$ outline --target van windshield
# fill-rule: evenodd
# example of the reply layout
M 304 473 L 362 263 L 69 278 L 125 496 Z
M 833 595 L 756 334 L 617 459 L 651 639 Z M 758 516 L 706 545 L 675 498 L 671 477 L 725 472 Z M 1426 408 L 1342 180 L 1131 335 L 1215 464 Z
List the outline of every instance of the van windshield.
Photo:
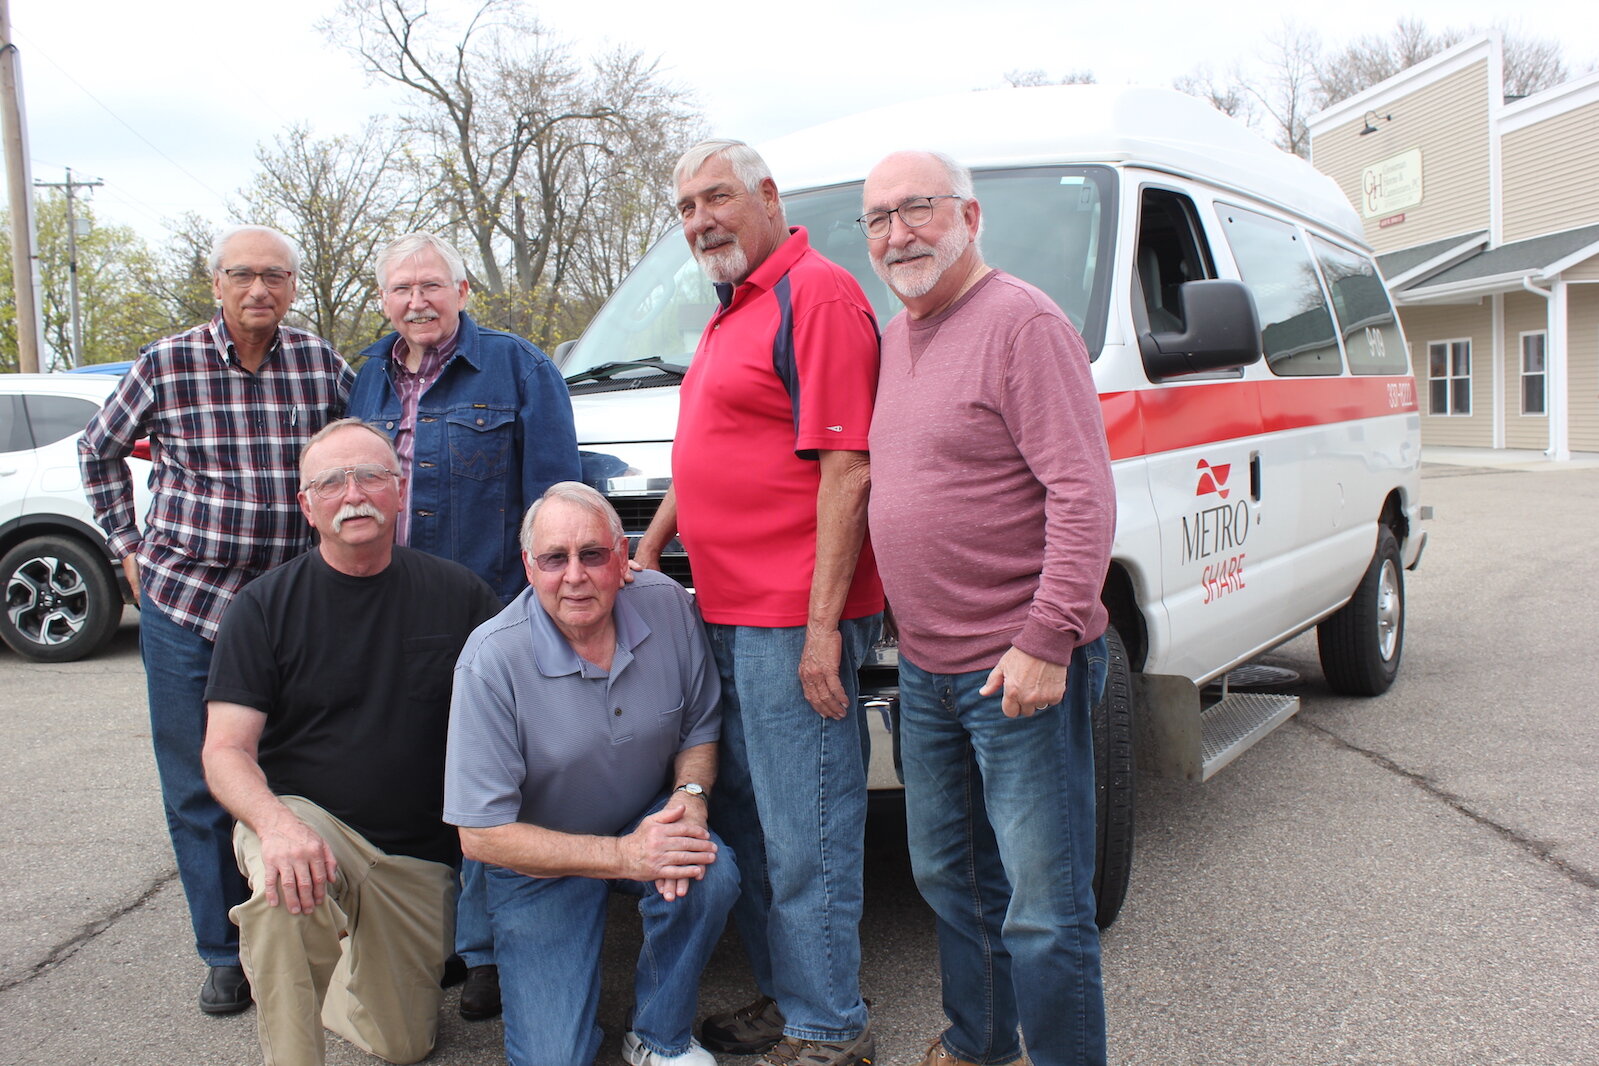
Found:
M 982 249 L 986 262 L 1037 285 L 1061 306 L 1085 338 L 1090 353 L 1097 356 L 1104 334 L 1113 250 L 1116 187 L 1114 171 L 1102 166 L 1061 166 L 974 171 L 975 192 L 983 211 Z M 701 332 L 716 307 L 715 293 L 693 259 L 679 227 L 674 227 L 650 249 L 568 352 L 561 369 L 578 391 L 675 385 L 692 360 Z M 854 221 L 862 209 L 859 182 L 785 196 L 788 223 L 806 227 L 814 249 L 851 271 L 867 294 L 882 326 L 902 309 L 899 301 L 870 268 L 864 237 Z

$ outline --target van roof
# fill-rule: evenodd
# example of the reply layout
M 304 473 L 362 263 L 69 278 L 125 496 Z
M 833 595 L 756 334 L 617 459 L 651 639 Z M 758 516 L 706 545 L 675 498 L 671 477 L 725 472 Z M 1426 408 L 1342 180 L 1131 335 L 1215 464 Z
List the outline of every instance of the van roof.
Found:
M 784 193 L 860 180 L 879 159 L 900 147 L 940 150 L 974 169 L 1064 163 L 1104 163 L 1138 165 L 1200 178 L 1280 205 L 1364 245 L 1360 219 L 1338 184 L 1303 160 L 1281 150 L 1200 99 L 1169 89 L 1088 85 L 1069 85 L 975 91 L 894 104 L 813 126 L 758 146 Z

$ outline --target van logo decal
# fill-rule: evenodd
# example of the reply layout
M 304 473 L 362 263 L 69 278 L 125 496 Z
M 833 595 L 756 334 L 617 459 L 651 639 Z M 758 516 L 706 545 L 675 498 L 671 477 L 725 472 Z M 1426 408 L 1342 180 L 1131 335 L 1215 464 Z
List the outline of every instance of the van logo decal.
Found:
M 1196 497 L 1214 493 L 1224 500 L 1228 498 L 1230 491 L 1227 484 L 1232 464 L 1220 464 L 1212 467 L 1205 459 L 1199 459 L 1196 466 L 1199 476 L 1195 493 Z

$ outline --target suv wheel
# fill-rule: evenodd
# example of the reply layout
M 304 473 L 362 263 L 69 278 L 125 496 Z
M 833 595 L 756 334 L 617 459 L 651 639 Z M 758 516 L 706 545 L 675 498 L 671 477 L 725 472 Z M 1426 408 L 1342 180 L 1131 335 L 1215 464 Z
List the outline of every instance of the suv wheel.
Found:
M 41 536 L 22 542 L 0 558 L 0 572 L 4 601 L 0 614 L 0 638 L 22 657 L 39 662 L 71 662 L 96 652 L 108 640 L 120 622 L 123 604 L 120 592 L 107 563 L 97 549 L 65 536 Z

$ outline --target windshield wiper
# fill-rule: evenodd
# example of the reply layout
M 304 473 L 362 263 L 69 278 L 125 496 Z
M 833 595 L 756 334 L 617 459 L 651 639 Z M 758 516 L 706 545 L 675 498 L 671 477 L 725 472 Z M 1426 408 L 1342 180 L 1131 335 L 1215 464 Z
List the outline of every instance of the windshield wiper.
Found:
M 644 359 L 624 360 L 607 362 L 573 373 L 565 378 L 565 382 L 569 385 L 587 382 L 599 382 L 606 381 L 622 371 L 632 369 L 648 369 L 680 379 L 686 374 L 688 367 L 666 362 L 659 357 L 649 357 Z

